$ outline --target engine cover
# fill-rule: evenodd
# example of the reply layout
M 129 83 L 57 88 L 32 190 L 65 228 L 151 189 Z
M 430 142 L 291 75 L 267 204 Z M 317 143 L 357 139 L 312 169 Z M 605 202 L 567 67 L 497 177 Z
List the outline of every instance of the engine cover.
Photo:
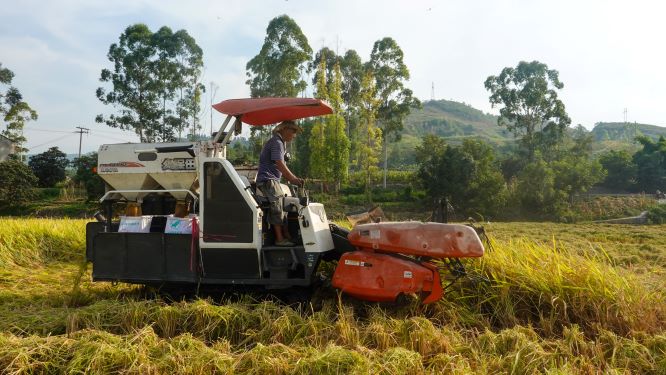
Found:
M 356 225 L 349 234 L 348 238 L 351 244 L 361 249 L 375 250 L 384 253 L 400 253 L 415 256 L 425 256 L 439 259 L 446 258 L 458 258 L 479 257 L 483 256 L 484 248 L 474 228 L 459 224 L 453 224 L 410 222 L 383 222 L 377 223 Z
M 423 304 L 434 302 L 440 299 L 443 293 L 438 270 L 433 265 L 401 258 L 395 256 L 364 251 L 356 251 L 343 254 L 338 263 L 333 276 L 332 285 L 347 294 L 360 299 L 378 302 L 391 302 L 396 300 L 400 294 L 427 293 L 427 297 L 422 300 Z

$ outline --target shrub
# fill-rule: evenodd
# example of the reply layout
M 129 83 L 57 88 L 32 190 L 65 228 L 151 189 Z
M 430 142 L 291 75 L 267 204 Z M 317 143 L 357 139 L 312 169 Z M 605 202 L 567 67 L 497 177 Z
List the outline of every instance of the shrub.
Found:
M 12 208 L 21 206 L 35 198 L 35 193 L 34 189 L 38 183 L 38 178 L 34 175 L 29 167 L 19 161 L 11 160 L 0 162 L 0 181 L 3 181 L 0 185 L 0 208 Z
M 98 156 L 96 152 L 81 156 L 74 161 L 74 165 L 76 166 L 76 173 L 74 177 L 74 181 L 84 186 L 85 188 L 88 201 L 94 200 L 100 198 L 104 193 L 104 184 L 101 178 L 94 172 L 94 168 L 96 168 L 98 161 Z
M 666 204 L 661 204 L 648 209 L 648 222 L 652 224 L 662 224 L 666 223 Z
M 69 163 L 65 153 L 59 150 L 58 147 L 52 147 L 46 151 L 30 158 L 29 165 L 35 175 L 39 180 L 39 187 L 54 187 L 59 182 L 64 181 L 66 177 L 65 170 Z

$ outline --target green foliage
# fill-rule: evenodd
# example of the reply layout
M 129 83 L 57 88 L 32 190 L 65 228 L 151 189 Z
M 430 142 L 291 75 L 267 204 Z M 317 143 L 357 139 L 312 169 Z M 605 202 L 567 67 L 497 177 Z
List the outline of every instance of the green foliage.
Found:
M 454 143 L 460 143 L 462 138 L 471 137 L 481 139 L 494 145 L 503 145 L 512 138 L 508 131 L 504 128 L 497 126 L 498 117 L 489 114 L 485 114 L 481 111 L 472 107 L 468 104 L 445 100 L 431 100 L 424 102 L 422 108 L 412 111 L 405 121 L 405 135 L 417 136 L 420 138 L 428 134 L 438 135 L 447 138 L 447 142 Z
M 360 111 L 359 115 L 360 119 L 360 124 L 356 138 L 358 141 L 356 149 L 355 162 L 363 173 L 364 177 L 363 184 L 368 201 L 371 201 L 371 189 L 373 177 L 379 169 L 377 166 L 382 145 L 382 131 L 377 127 L 375 122 L 378 108 L 380 103 L 375 97 L 375 83 L 371 72 L 367 72 L 364 77 L 361 86 Z
M 612 150 L 600 156 L 599 161 L 607 173 L 605 178 L 601 185 L 609 188 L 627 191 L 632 189 L 636 182 L 636 177 L 637 169 L 632 160 L 632 155 L 626 151 L 616 151 Z
M 642 135 L 650 138 L 656 141 L 661 136 L 666 136 L 666 130 L 664 127 L 645 124 L 621 122 L 599 122 L 595 124 L 592 133 L 596 141 L 602 141 L 606 140 L 617 141 L 621 141 L 625 143 L 629 143 L 634 142 L 635 138 Z
M 410 73 L 403 61 L 403 52 L 395 40 L 388 36 L 375 42 L 373 47 L 368 65 L 372 71 L 376 84 L 376 98 L 379 102 L 377 120 L 381 126 L 383 139 L 386 143 L 391 136 L 394 140 L 399 140 L 405 118 L 410 112 L 411 108 L 420 108 L 420 101 L 414 97 L 411 90 L 404 87 L 405 81 L 409 80 Z
M 66 168 L 69 164 L 66 154 L 60 151 L 58 147 L 51 147 L 46 151 L 31 157 L 28 163 L 34 174 L 38 178 L 40 187 L 54 187 L 59 182 L 64 181 L 66 177 L 65 172 Z
M 326 131 L 326 124 L 325 119 L 317 118 L 310 134 L 309 143 L 310 156 L 309 169 L 311 177 L 327 180 L 331 177 L 329 172 L 330 168 L 330 162 L 326 150 L 328 141 Z M 321 55 L 317 70 L 316 93 L 316 97 L 323 100 L 328 100 L 328 91 L 326 83 L 327 80 L 325 55 Z
M 506 197 L 506 185 L 498 167 L 495 162 L 495 157 L 492 149 L 480 141 L 465 140 L 461 146 L 447 146 L 443 139 L 435 136 L 430 135 L 423 138 L 423 143 L 415 150 L 419 164 L 418 178 L 419 177 L 430 198 L 447 198 L 452 205 L 466 215 L 477 213 L 484 215 L 495 215 L 504 204 Z
M 566 128 L 571 122 L 565 110 L 565 106 L 558 98 L 556 89 L 562 89 L 564 85 L 559 81 L 559 73 L 555 70 L 549 70 L 546 64 L 537 61 L 529 62 L 521 61 L 516 68 L 507 67 L 503 69 L 499 76 L 489 76 L 485 82 L 485 87 L 491 93 L 490 100 L 492 106 L 501 105 L 498 125 L 505 126 L 514 133 L 516 137 L 521 137 L 521 143 L 526 150 L 529 159 L 533 160 L 535 151 L 542 148 L 546 149 L 559 142 Z
M 15 73 L 10 70 L 2 67 L 0 62 L 0 116 L 6 127 L 0 133 L 11 140 L 15 144 L 15 153 L 20 154 L 29 151 L 22 145 L 27 141 L 23 134 L 23 129 L 24 125 L 27 121 L 34 120 L 38 118 L 37 112 L 32 109 L 23 99 L 22 95 L 17 88 L 10 86 Z M 8 86 L 4 92 L 3 86 Z
M 12 160 L 8 160 L 0 163 L 0 181 L 3 181 L 0 185 L 0 209 L 20 207 L 35 198 L 35 194 L 34 189 L 37 185 L 39 181 L 28 166 L 18 161 Z
M 103 181 L 99 175 L 95 173 L 98 163 L 98 156 L 96 152 L 83 155 L 72 162 L 75 167 L 75 173 L 73 180 L 84 187 L 86 191 L 87 201 L 93 201 L 101 198 L 105 191 L 105 186 Z
M 305 69 L 305 65 L 311 58 L 312 50 L 308 43 L 307 39 L 295 21 L 285 14 L 271 20 L 266 30 L 266 37 L 259 53 L 247 63 L 246 67 L 248 79 L 246 83 L 250 86 L 252 97 L 264 97 L 268 96 L 283 97 L 295 97 L 306 87 L 307 83 L 301 79 L 301 71 Z
M 556 177 L 555 184 L 556 189 L 565 192 L 570 202 L 573 202 L 573 197 L 585 192 L 593 185 L 603 180 L 606 173 L 599 161 L 590 157 L 592 136 L 580 125 L 571 132 L 566 134 L 562 143 L 554 145 L 551 150 L 550 165 L 552 167 Z
M 666 191 L 666 138 L 660 137 L 658 141 L 653 141 L 647 137 L 643 136 L 637 138 L 643 148 L 633 155 L 633 162 L 637 168 L 636 174 L 637 184 L 637 188 L 642 191 L 649 192 L 654 192 L 657 190 Z
M 555 188 L 565 193 L 569 202 L 573 201 L 573 197 L 577 195 L 585 192 L 592 186 L 605 178 L 605 172 L 598 160 L 570 156 L 561 160 L 552 163 L 551 165 L 555 174 Z
M 666 204 L 662 204 L 651 207 L 648 211 L 648 222 L 652 224 L 666 224 Z
M 556 189 L 556 178 L 555 173 L 543 159 L 537 153 L 536 160 L 526 165 L 517 175 L 512 184 L 511 193 L 512 200 L 522 209 L 524 214 L 533 213 L 539 214 L 546 217 L 555 218 L 565 213 L 566 209 L 567 193 Z
M 569 210 L 575 196 L 586 191 L 594 184 L 602 180 L 605 174 L 601 164 L 597 161 L 570 151 L 567 156 L 555 161 L 548 163 L 537 152 L 535 156 L 536 160 L 528 164 L 518 172 L 511 185 L 512 205 L 520 207 L 522 215 L 535 215 L 542 218 L 559 219 L 570 214 Z
M 112 86 L 111 91 L 107 92 L 101 86 L 96 92 L 98 99 L 104 104 L 119 107 L 119 113 L 106 116 L 99 114 L 95 121 L 114 127 L 135 131 L 139 137 L 141 142 L 172 141 L 187 127 L 188 121 L 192 120 L 194 134 L 198 126 L 197 121 L 201 92 L 205 89 L 199 81 L 203 66 L 203 52 L 192 37 L 183 29 L 174 33 L 167 27 L 163 27 L 154 33 L 144 24 L 136 24 L 128 27 L 120 36 L 119 42 L 111 44 L 107 57 L 114 66 L 113 71 L 103 68 L 100 78 L 100 82 L 109 82 Z

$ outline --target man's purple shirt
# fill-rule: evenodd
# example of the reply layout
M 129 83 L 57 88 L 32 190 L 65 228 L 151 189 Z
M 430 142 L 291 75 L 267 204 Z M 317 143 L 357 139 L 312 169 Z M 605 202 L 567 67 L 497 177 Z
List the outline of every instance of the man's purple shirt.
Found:
M 258 172 L 256 180 L 257 183 L 263 182 L 269 180 L 280 180 L 282 173 L 277 169 L 276 161 L 281 160 L 284 162 L 285 144 L 279 134 L 275 134 L 272 138 L 268 140 L 264 146 L 260 155 Z

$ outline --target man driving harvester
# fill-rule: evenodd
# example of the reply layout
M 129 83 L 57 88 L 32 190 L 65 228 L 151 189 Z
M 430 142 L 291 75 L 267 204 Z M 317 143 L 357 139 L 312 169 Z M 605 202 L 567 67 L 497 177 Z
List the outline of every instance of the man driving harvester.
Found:
M 283 175 L 291 183 L 301 186 L 303 185 L 303 179 L 299 178 L 292 173 L 287 166 L 285 158 L 286 152 L 286 142 L 291 142 L 302 129 L 294 121 L 284 121 L 274 128 L 272 138 L 268 140 L 264 146 L 260 155 L 258 172 L 256 181 L 257 187 L 270 202 L 270 212 L 268 221 L 274 228 L 276 246 L 294 246 L 289 234 L 287 226 L 284 222 L 285 216 L 283 209 L 282 198 L 284 194 L 280 185 L 280 180 Z

